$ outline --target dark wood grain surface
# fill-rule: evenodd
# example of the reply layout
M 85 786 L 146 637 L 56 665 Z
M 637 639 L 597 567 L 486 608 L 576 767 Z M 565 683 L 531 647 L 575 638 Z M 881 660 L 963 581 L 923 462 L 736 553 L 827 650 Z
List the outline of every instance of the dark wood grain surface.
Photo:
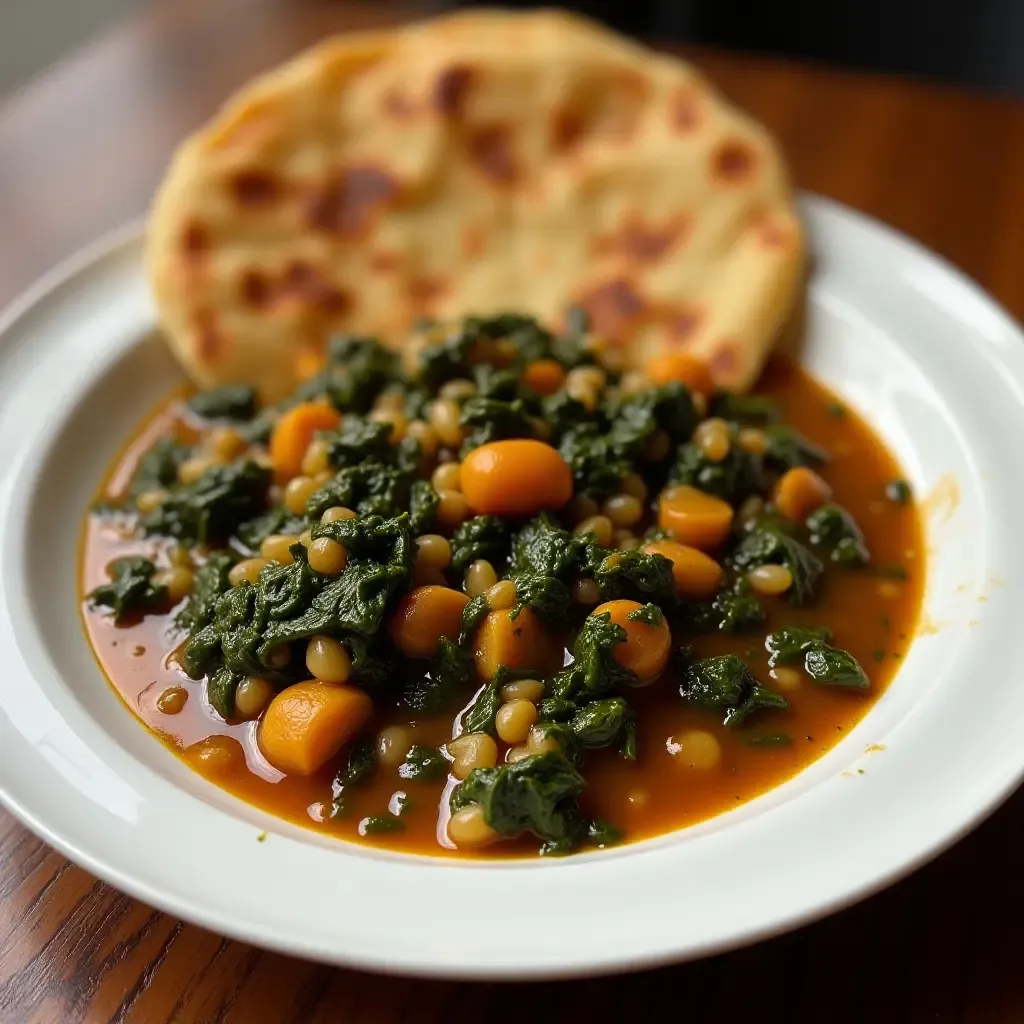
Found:
M 489 1022 L 681 1019 L 701 1021 L 1024 1023 L 1024 790 L 976 832 L 912 878 L 842 914 L 774 941 L 698 963 L 618 978 L 521 986 L 383 979 L 270 954 L 182 923 L 118 893 L 52 852 L 0 810 L 0 1022 L 306 1022 Z M 0 106 L 0 306 L 47 268 L 97 235 L 143 213 L 175 141 L 209 115 L 226 93 L 256 72 L 331 31 L 379 23 L 405 13 L 386 4 L 269 0 L 162 0 L 92 43 Z M 1019 104 L 931 86 L 701 51 L 690 55 L 731 97 L 769 125 L 785 144 L 799 186 L 840 199 L 913 235 L 976 278 L 1016 315 L 1024 319 L 1024 109 Z M 558 927 L 555 911 L 537 927 Z

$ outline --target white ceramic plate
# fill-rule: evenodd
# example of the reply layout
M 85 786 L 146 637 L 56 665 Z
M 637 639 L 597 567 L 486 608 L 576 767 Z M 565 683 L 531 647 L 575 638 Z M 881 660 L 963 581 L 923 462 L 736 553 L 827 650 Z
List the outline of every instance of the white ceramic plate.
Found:
M 90 655 L 76 612 L 76 544 L 82 517 L 104 467 L 142 415 L 178 378 L 158 338 L 143 278 L 138 229 L 124 232 L 75 259 L 35 288 L 0 324 L 0 797 L 25 824 L 81 866 L 152 905 L 228 935 L 293 954 L 369 968 L 435 975 L 541 977 L 624 969 L 701 956 L 778 933 L 842 907 L 896 880 L 959 838 L 1008 796 L 1024 775 L 1024 689 L 1019 680 L 1024 563 L 1018 523 L 1024 496 L 1024 336 L 1009 318 L 959 273 L 887 229 L 824 200 L 804 202 L 817 261 L 809 296 L 808 366 L 880 429 L 926 502 L 930 549 L 925 623 L 894 683 L 861 724 L 828 754 L 792 781 L 734 811 L 689 830 L 605 852 L 525 862 L 444 861 L 376 851 L 316 836 L 245 805 L 193 774 L 147 733 L 117 698 Z M 488 928 L 467 927 L 468 919 L 491 921 Z

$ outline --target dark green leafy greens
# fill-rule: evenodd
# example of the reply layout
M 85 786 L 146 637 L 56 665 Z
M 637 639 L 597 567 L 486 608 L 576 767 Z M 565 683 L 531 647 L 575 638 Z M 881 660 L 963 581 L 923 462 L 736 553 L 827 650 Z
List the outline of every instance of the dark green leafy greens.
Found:
M 271 477 L 269 470 L 251 460 L 211 467 L 194 483 L 176 485 L 170 488 L 166 499 L 152 511 L 141 517 L 141 526 L 145 532 L 173 537 L 180 540 L 203 544 L 226 540 L 240 524 L 254 517 L 264 509 Z
M 723 723 L 731 727 L 743 725 L 752 715 L 763 710 L 786 710 L 789 706 L 785 698 L 759 684 L 746 664 L 736 655 L 728 654 L 706 658 L 689 660 L 683 669 L 680 693 L 688 702 L 724 712 Z
M 167 587 L 152 584 L 152 578 L 156 572 L 156 567 L 150 560 L 135 556 L 118 558 L 108 567 L 112 580 L 95 588 L 88 596 L 92 604 L 110 608 L 116 622 L 120 623 L 130 617 L 166 606 L 168 599 Z
M 806 525 L 810 535 L 812 545 L 820 547 L 827 551 L 832 562 L 851 568 L 868 564 L 870 557 L 860 528 L 846 509 L 836 504 L 829 504 L 819 508 L 808 517 Z
M 815 682 L 826 685 L 861 690 L 869 688 L 870 682 L 859 662 L 847 651 L 831 646 L 831 632 L 825 628 L 786 627 L 772 632 L 765 640 L 770 665 L 803 662 L 804 669 Z
M 374 774 L 376 767 L 373 746 L 370 741 L 366 740 L 351 745 L 345 765 L 337 773 L 332 784 L 332 803 L 331 818 L 346 814 L 346 801 L 350 799 L 352 790 L 366 783 Z
M 508 558 L 511 541 L 509 526 L 504 520 L 492 515 L 481 515 L 466 520 L 457 527 L 451 538 L 452 557 L 451 564 L 454 570 L 461 573 L 474 561 L 481 559 L 489 561 L 498 569 Z
M 435 781 L 444 777 L 448 770 L 448 763 L 442 751 L 437 747 L 414 744 L 405 755 L 405 760 L 399 768 L 399 775 L 404 779 L 411 779 L 427 781 Z
M 586 830 L 577 801 L 585 786 L 585 779 L 561 753 L 550 752 L 526 757 L 516 762 L 488 769 L 477 768 L 452 793 L 450 802 L 453 813 L 473 803 L 481 805 L 486 823 L 502 835 L 516 836 L 529 831 L 546 842 L 542 852 L 565 852 L 581 839 Z
M 793 581 L 789 594 L 791 603 L 797 605 L 806 603 L 813 597 L 817 582 L 823 570 L 823 565 L 813 552 L 793 536 L 789 527 L 780 520 L 766 516 L 756 521 L 734 550 L 731 561 L 735 568 L 744 573 L 755 567 L 767 564 L 778 564 L 789 568 Z
M 129 497 L 134 500 L 142 493 L 158 491 L 169 488 L 177 483 L 179 466 L 191 455 L 191 448 L 174 438 L 161 438 L 139 460 L 129 488 Z
M 191 633 L 183 649 L 182 665 L 193 679 L 208 675 L 223 666 L 239 674 L 258 674 L 282 681 L 288 681 L 291 669 L 275 667 L 273 653 L 279 646 L 320 633 L 370 644 L 377 640 L 389 600 L 411 579 L 412 555 L 407 516 L 387 520 L 372 516 L 336 521 L 314 527 L 313 537 L 326 536 L 344 544 L 350 558 L 344 574 L 329 578 L 311 570 L 300 547 L 294 549 L 295 561 L 288 565 L 271 564 L 263 569 L 258 585 L 245 583 L 225 591 L 217 600 L 212 621 Z M 363 681 L 356 664 L 356 681 Z
M 205 419 L 224 419 L 244 422 L 253 418 L 257 410 L 257 394 L 254 388 L 242 385 L 227 385 L 216 389 L 200 392 L 190 398 L 188 404 L 191 410 L 197 415 Z

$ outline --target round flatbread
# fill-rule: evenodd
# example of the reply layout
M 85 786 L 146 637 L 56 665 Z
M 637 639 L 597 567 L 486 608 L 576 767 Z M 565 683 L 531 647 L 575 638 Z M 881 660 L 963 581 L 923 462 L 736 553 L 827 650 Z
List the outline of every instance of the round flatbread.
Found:
M 180 361 L 200 385 L 254 382 L 269 399 L 287 393 L 317 366 L 331 334 L 356 331 L 399 343 L 417 320 L 521 310 L 558 327 L 573 304 L 586 307 L 595 330 L 637 365 L 664 347 L 684 349 L 706 360 L 719 386 L 743 390 L 754 381 L 798 290 L 804 254 L 802 233 L 780 151 L 762 127 L 724 102 L 695 70 L 569 14 L 473 11 L 385 33 L 342 37 L 322 44 L 243 89 L 211 122 L 181 146 L 156 197 L 147 244 L 148 270 L 165 330 Z

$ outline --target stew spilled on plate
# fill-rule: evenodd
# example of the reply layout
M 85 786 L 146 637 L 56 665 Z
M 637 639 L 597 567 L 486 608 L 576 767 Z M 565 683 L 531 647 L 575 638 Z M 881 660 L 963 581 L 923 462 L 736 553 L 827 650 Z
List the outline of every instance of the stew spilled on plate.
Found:
M 336 836 L 417 853 L 555 854 L 649 837 L 717 815 L 782 783 L 824 753 L 863 716 L 891 680 L 910 642 L 921 602 L 925 557 L 918 513 L 892 456 L 862 421 L 790 361 L 775 358 L 752 396 L 716 392 L 703 365 L 679 352 L 657 357 L 641 371 L 615 372 L 580 316 L 563 336 L 553 336 L 528 317 L 504 316 L 423 327 L 403 357 L 369 338 L 345 337 L 334 342 L 327 364 L 286 401 L 265 409 L 245 386 L 173 396 L 153 414 L 119 457 L 85 526 L 82 557 L 84 623 L 101 666 L 132 711 L 195 770 L 225 789 L 284 818 Z

